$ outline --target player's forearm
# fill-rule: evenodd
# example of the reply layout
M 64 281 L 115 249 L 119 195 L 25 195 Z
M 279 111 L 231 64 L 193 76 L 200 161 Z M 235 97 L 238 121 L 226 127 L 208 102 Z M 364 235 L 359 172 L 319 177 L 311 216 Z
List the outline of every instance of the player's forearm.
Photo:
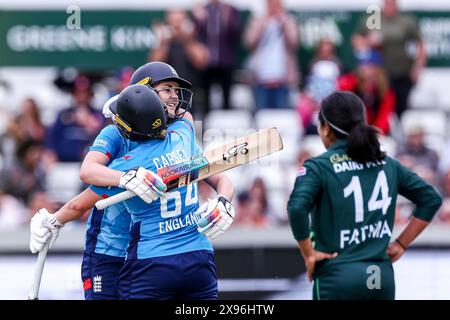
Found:
M 428 226 L 429 222 L 424 220 L 413 217 L 409 223 L 402 233 L 398 236 L 396 240 L 403 246 L 406 248 L 410 245 L 423 230 Z
M 87 165 L 83 165 L 80 171 L 80 178 L 84 183 L 93 185 L 98 186 L 116 186 L 119 184 L 120 178 L 123 172 L 111 169 L 101 164 L 95 163 L 91 163 Z
M 306 258 L 314 256 L 314 251 L 310 237 L 306 239 L 298 241 L 298 243 L 301 253 L 304 258 Z
M 57 219 L 60 223 L 64 224 L 71 221 L 79 219 L 84 213 L 94 206 L 97 201 L 101 199 L 101 197 L 91 190 L 87 189 L 81 193 L 77 196 L 68 202 L 60 209 L 55 213 Z
M 234 195 L 234 188 L 231 181 L 226 175 L 222 174 L 220 174 L 213 176 L 209 177 L 206 181 L 211 187 L 215 189 L 217 193 L 222 195 L 226 197 L 229 201 L 231 201 Z

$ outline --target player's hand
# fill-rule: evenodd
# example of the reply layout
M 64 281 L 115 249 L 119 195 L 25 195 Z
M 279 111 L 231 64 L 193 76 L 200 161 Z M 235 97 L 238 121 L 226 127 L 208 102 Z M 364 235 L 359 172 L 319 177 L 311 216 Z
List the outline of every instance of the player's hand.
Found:
M 151 171 L 141 167 L 130 170 L 122 175 L 119 183 L 119 187 L 126 188 L 134 193 L 147 203 L 150 203 L 155 200 L 164 195 L 165 190 L 166 191 L 167 187 L 161 178 L 156 174 Z
M 36 253 L 42 250 L 47 241 L 50 241 L 49 248 L 51 248 L 56 240 L 58 236 L 60 230 L 64 225 L 57 220 L 55 214 L 50 214 L 46 208 L 41 209 L 32 217 L 30 225 L 30 242 L 29 246 L 32 253 Z
M 198 216 L 197 226 L 198 226 L 197 230 L 206 236 L 211 239 L 215 239 L 225 232 L 233 222 L 235 215 L 235 211 L 233 206 L 230 201 L 221 195 L 217 195 L 214 199 L 210 199 L 200 207 L 196 213 Z
M 320 261 L 327 259 L 331 259 L 335 258 L 338 254 L 337 252 L 331 253 L 327 253 L 315 250 L 314 249 L 314 254 L 308 257 L 305 257 L 305 265 L 307 270 L 307 274 L 308 280 L 311 282 L 313 280 L 313 276 L 315 267 L 315 264 Z
M 405 250 L 402 246 L 395 241 L 388 246 L 387 251 L 388 252 L 386 252 L 390 259 L 393 264 L 395 262 L 404 254 Z

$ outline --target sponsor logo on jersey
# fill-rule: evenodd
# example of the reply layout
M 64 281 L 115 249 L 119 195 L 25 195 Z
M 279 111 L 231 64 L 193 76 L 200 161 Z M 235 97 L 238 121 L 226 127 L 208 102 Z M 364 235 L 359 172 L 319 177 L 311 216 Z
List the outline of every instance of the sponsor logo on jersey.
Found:
M 304 166 L 300 167 L 298 171 L 297 172 L 297 177 L 305 176 L 307 172 L 307 171 L 306 167 L 302 167 Z
M 108 143 L 106 140 L 101 139 L 97 139 L 95 140 L 93 145 L 95 146 L 99 146 L 106 147 Z

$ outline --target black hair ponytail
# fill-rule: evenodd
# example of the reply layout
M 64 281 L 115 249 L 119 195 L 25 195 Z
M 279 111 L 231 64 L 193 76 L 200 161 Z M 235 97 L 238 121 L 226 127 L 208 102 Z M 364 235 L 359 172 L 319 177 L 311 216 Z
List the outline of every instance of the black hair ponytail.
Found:
M 347 155 L 355 161 L 362 163 L 382 161 L 385 157 L 385 153 L 380 150 L 380 144 L 378 140 L 378 135 L 379 131 L 374 127 L 367 124 L 366 120 L 364 103 L 360 98 L 353 93 L 345 91 L 338 91 L 333 93 L 323 100 L 321 106 L 321 110 L 319 114 L 319 120 L 321 124 L 328 123 L 337 138 L 342 139 L 347 139 L 348 143 Z
M 348 144 L 348 148 L 347 153 L 349 157 L 358 162 L 366 163 L 367 162 L 375 162 L 380 161 L 385 158 L 385 153 L 380 150 L 380 144 L 378 138 L 378 130 L 374 127 L 367 124 L 363 122 L 359 122 L 353 126 L 348 137 L 347 136 Z

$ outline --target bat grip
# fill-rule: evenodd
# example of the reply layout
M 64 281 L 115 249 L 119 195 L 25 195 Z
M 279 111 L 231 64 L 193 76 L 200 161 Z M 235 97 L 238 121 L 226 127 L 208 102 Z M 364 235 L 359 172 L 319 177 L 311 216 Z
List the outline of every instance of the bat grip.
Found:
M 112 196 L 105 199 L 100 200 L 96 202 L 95 206 L 99 211 L 119 202 L 124 201 L 131 198 L 135 196 L 136 194 L 131 191 L 124 191 L 122 192 Z

